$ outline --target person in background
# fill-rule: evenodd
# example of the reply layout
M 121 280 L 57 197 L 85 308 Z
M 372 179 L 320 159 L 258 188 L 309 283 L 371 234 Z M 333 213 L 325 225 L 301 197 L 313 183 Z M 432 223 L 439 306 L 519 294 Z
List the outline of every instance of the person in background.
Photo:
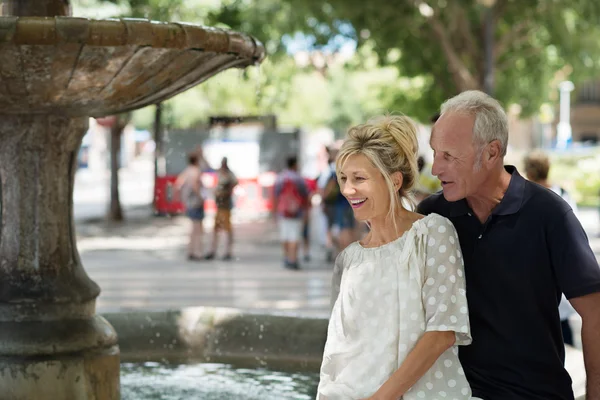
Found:
M 576 204 L 565 189 L 558 185 L 552 185 L 548 179 L 550 168 L 550 160 L 546 153 L 540 150 L 535 150 L 527 155 L 524 160 L 524 167 L 527 178 L 531 181 L 551 190 L 558 195 L 569 204 L 575 216 L 578 216 L 578 209 Z M 573 346 L 574 344 L 572 327 L 571 327 L 569 317 L 577 313 L 563 293 L 559 307 L 559 311 L 561 322 L 562 331 L 564 343 Z
M 217 185 L 215 189 L 215 201 L 217 209 L 213 234 L 213 239 L 211 251 L 205 257 L 206 260 L 213 260 L 217 251 L 218 243 L 218 235 L 221 230 L 227 232 L 227 240 L 226 251 L 223 260 L 227 261 L 232 259 L 232 249 L 234 237 L 231 219 L 231 211 L 233 208 L 233 191 L 238 182 L 237 178 L 229 168 L 227 158 L 225 157 L 221 160 L 221 165 L 217 172 Z
M 274 204 L 278 219 L 280 234 L 284 255 L 284 267 L 292 269 L 299 269 L 298 255 L 299 245 L 301 240 L 303 220 L 307 205 L 308 199 L 308 190 L 304 180 L 298 172 L 297 157 L 290 157 L 287 161 L 287 168 L 278 175 L 276 180 L 274 189 L 275 195 Z
M 420 182 L 417 182 L 416 186 L 413 192 L 415 203 L 417 204 L 426 198 L 431 194 Z M 420 178 L 423 170 L 425 166 L 425 160 L 423 156 L 418 156 L 417 160 L 419 177 Z
M 305 212 L 303 218 L 303 229 L 302 233 L 304 257 L 303 258 L 305 262 L 309 262 L 311 258 L 310 253 L 310 224 L 311 220 L 312 200 L 313 196 L 316 194 L 317 186 L 317 181 L 310 179 L 304 179 L 309 193 L 308 196 Z
M 329 193 L 329 197 L 325 195 L 325 189 L 332 178 L 335 177 L 335 159 L 337 154 L 337 150 L 330 146 L 326 148 L 328 159 L 328 166 L 322 171 L 317 180 L 317 186 L 318 192 L 322 200 L 321 202 L 324 214 L 327 222 L 326 243 L 326 258 L 327 262 L 333 262 L 335 249 L 338 247 L 337 239 L 334 234 L 333 230 L 333 226 L 335 219 L 335 205 L 338 199 L 338 193 Z
M 333 199 L 333 217 L 332 236 L 337 238 L 336 242 L 337 246 L 337 251 L 340 252 L 356 239 L 357 234 L 356 223 L 352 207 L 342 193 L 340 187 L 335 171 L 331 176 L 326 186 L 323 191 L 326 198 Z
M 203 242 L 203 235 L 204 231 L 203 227 L 204 211 L 204 197 L 202 191 L 201 171 L 199 166 L 203 157 L 201 149 L 198 149 L 194 152 L 188 154 L 188 165 L 178 176 L 175 183 L 175 189 L 184 205 L 186 210 L 186 215 L 190 218 L 192 225 L 189 238 L 188 251 L 188 260 L 197 261 L 202 260 Z

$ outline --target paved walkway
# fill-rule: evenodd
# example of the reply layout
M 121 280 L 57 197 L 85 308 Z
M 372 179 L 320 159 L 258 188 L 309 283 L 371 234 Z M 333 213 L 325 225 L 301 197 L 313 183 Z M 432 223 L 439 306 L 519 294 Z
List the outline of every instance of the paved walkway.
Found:
M 125 226 L 109 226 L 99 223 L 78 225 L 78 246 L 83 264 L 90 277 L 101 286 L 102 292 L 97 302 L 98 312 L 138 309 L 165 309 L 189 306 L 220 306 L 324 317 L 328 317 L 331 269 L 331 265 L 323 262 L 324 256 L 318 247 L 313 250 L 313 262 L 305 263 L 300 271 L 286 270 L 282 266 L 275 224 L 268 220 L 249 221 L 237 218 L 236 230 L 235 261 L 219 261 L 190 262 L 186 260 L 186 250 L 188 223 L 186 218 L 153 218 L 144 210 L 127 210 L 132 219 Z
M 189 306 L 220 306 L 308 316 L 328 317 L 330 282 L 332 266 L 324 262 L 324 254 L 318 246 L 313 247 L 313 261 L 304 264 L 301 271 L 293 271 L 282 268 L 276 229 L 274 223 L 268 220 L 253 220 L 239 215 L 236 220 L 235 261 L 190 262 L 185 259 L 188 224 L 186 218 L 156 218 L 151 216 L 147 207 L 128 209 L 129 221 L 123 225 L 108 225 L 104 223 L 78 224 L 78 245 L 82 261 L 87 272 L 103 289 L 97 303 L 98 312 L 138 309 L 165 309 Z M 598 214 L 596 210 L 584 210 L 581 217 L 595 252 L 600 257 L 600 239 L 598 235 Z

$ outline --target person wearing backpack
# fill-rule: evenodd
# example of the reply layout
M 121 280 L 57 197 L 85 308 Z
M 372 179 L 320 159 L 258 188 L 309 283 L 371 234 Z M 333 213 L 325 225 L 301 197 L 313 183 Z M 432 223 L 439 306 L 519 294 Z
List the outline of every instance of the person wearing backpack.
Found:
M 327 222 L 326 253 L 326 258 L 327 262 L 333 263 L 336 254 L 335 250 L 339 247 L 337 242 L 337 238 L 333 231 L 333 227 L 335 220 L 336 205 L 339 195 L 339 185 L 331 185 L 331 178 L 337 179 L 335 173 L 335 160 L 337 153 L 337 149 L 331 146 L 326 148 L 328 159 L 328 165 L 321 173 L 317 180 L 318 192 L 322 199 L 321 203 L 323 212 Z
M 278 217 L 280 237 L 283 246 L 284 258 L 284 267 L 292 269 L 299 270 L 298 255 L 299 244 L 302 237 L 303 218 L 308 204 L 308 189 L 304 180 L 297 171 L 297 157 L 290 157 L 287 161 L 287 168 L 279 174 L 276 180 L 274 189 L 275 193 L 274 208 Z

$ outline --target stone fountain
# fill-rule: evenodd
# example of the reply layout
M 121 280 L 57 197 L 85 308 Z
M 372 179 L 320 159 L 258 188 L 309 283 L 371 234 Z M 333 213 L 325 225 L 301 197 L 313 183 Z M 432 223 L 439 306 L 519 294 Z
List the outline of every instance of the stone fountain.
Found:
M 78 148 L 87 129 L 89 116 L 103 116 L 135 109 L 162 101 L 194 86 L 221 71 L 233 67 L 243 67 L 261 62 L 265 54 L 262 45 L 250 37 L 238 33 L 184 24 L 158 23 L 142 20 L 92 20 L 70 17 L 69 0 L 0 0 L 0 155 L 0 191 L 2 224 L 0 234 L 0 391 L 2 399 L 18 400 L 45 399 L 110 400 L 119 398 L 119 350 L 115 332 L 105 320 L 95 314 L 95 300 L 101 291 L 83 269 L 77 250 L 74 231 L 72 195 Z

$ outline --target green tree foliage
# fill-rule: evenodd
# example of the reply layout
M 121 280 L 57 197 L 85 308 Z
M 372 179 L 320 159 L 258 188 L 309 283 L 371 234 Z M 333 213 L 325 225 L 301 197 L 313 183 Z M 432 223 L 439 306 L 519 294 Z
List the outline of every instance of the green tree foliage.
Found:
M 325 121 L 339 128 L 379 107 L 387 111 L 399 110 L 426 122 L 444 100 L 460 91 L 473 88 L 482 89 L 485 73 L 485 25 L 491 20 L 494 27 L 493 54 L 495 86 L 493 94 L 505 104 L 519 103 L 524 116 L 536 113 L 540 105 L 555 95 L 557 80 L 569 78 L 576 83 L 597 73 L 600 56 L 599 26 L 600 3 L 583 0 L 556 1 L 552 0 L 406 0 L 402 2 L 347 0 L 104 0 L 120 7 L 121 15 L 162 20 L 183 20 L 232 29 L 253 35 L 264 43 L 270 59 L 262 65 L 260 75 L 248 70 L 239 79 L 235 72 L 223 73 L 185 95 L 196 100 L 191 102 L 176 100 L 177 109 L 194 106 L 198 117 L 204 113 L 231 111 L 266 113 L 277 112 L 283 120 L 315 124 Z M 292 62 L 286 48 L 300 31 L 310 48 L 333 52 L 345 40 L 356 41 L 359 50 L 353 59 L 343 67 L 329 65 L 324 69 L 299 67 Z M 365 74 L 373 76 L 360 82 L 367 87 L 360 87 L 352 81 Z M 297 104 L 311 99 L 315 109 L 310 109 L 311 104 Z M 190 117 L 175 120 L 191 124 Z M 228 88 L 228 82 L 236 82 L 236 89 Z M 382 86 L 380 79 L 391 79 Z M 324 76 L 327 84 L 320 87 Z M 392 79 L 392 69 L 397 69 Z
M 424 120 L 431 115 L 443 100 L 463 90 L 483 88 L 485 59 L 485 42 L 484 37 L 486 18 L 491 6 L 491 23 L 494 28 L 493 61 L 495 68 L 495 96 L 506 104 L 519 102 L 525 115 L 537 112 L 541 103 L 547 100 L 555 87 L 550 85 L 557 72 L 563 69 L 575 83 L 596 74 L 600 58 L 600 43 L 597 39 L 599 31 L 600 2 L 585 0 L 556 1 L 552 0 L 407 0 L 394 2 L 386 0 L 253 0 L 230 0 L 225 13 L 215 16 L 233 28 L 242 27 L 248 32 L 268 41 L 299 30 L 313 36 L 315 46 L 326 45 L 331 46 L 340 36 L 355 40 L 360 44 L 374 46 L 381 64 L 397 66 L 402 76 L 425 78 L 419 95 L 396 92 L 394 102 L 399 108 L 414 111 Z M 272 21 L 277 34 L 260 27 Z M 398 51 L 399 56 L 390 59 L 389 51 Z
M 90 17 L 139 17 L 165 21 L 180 20 L 233 29 L 258 37 L 270 51 L 266 60 L 258 67 L 250 67 L 244 70 L 227 70 L 166 102 L 164 106 L 164 124 L 174 127 L 188 127 L 205 121 L 211 115 L 231 115 L 276 114 L 280 124 L 305 127 L 330 126 L 342 134 L 349 125 L 360 122 L 376 113 L 396 111 L 390 105 L 399 91 L 403 92 L 411 105 L 416 103 L 411 96 L 419 91 L 407 92 L 413 81 L 423 80 L 400 78 L 394 66 L 381 67 L 372 47 L 365 46 L 350 60 L 341 60 L 334 55 L 317 68 L 314 61 L 298 64 L 291 55 L 286 52 L 284 43 L 291 39 L 283 33 L 298 30 L 306 26 L 299 23 L 295 28 L 286 26 L 292 7 L 278 0 L 266 0 L 254 3 L 249 1 L 244 8 L 234 1 L 224 0 L 207 1 L 203 0 L 76 0 L 74 4 L 75 14 Z M 133 120 L 136 126 L 151 129 L 154 121 L 154 106 L 134 112 Z M 411 109 L 402 109 L 406 113 L 411 113 Z

